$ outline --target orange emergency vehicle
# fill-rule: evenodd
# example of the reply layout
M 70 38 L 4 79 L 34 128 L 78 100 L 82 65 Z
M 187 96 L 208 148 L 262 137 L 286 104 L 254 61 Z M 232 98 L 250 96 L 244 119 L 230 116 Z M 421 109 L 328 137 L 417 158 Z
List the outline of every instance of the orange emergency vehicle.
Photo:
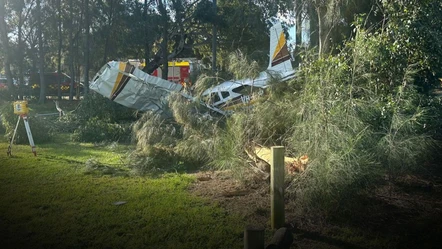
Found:
M 169 61 L 168 64 L 168 80 L 184 86 L 187 87 L 191 85 L 190 78 L 191 63 L 188 61 Z M 152 74 L 154 76 L 162 78 L 162 72 L 161 68 L 157 68 Z

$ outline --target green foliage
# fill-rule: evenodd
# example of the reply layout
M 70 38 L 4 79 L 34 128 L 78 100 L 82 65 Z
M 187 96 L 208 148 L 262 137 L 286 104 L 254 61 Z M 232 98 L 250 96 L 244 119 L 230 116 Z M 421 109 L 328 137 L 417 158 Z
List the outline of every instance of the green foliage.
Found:
M 235 114 L 227 119 L 227 124 L 224 130 L 219 130 L 214 139 L 213 150 L 211 154 L 211 161 L 210 165 L 215 168 L 221 170 L 231 170 L 237 178 L 242 178 L 248 167 L 248 163 L 246 159 L 244 150 L 248 140 L 246 139 L 248 134 L 244 129 L 248 127 L 248 121 L 247 116 L 240 114 Z
M 134 124 L 132 129 L 133 139 L 136 143 L 136 150 L 128 158 L 128 164 L 134 173 L 141 175 L 162 172 L 167 172 L 172 170 L 179 171 L 186 169 L 191 170 L 197 168 L 203 163 L 207 162 L 208 154 L 207 138 L 200 133 L 188 128 L 188 124 L 195 123 L 202 124 L 195 115 L 185 115 L 184 112 L 194 110 L 188 106 L 194 105 L 177 96 L 171 96 L 171 106 L 176 105 L 173 109 L 177 122 L 183 122 L 179 124 L 161 115 L 150 112 L 144 113 L 140 119 Z
M 32 134 L 35 144 L 39 144 L 44 143 L 51 141 L 52 135 L 51 129 L 52 123 L 51 121 L 41 117 L 33 117 L 32 113 L 28 116 L 28 120 L 31 130 Z M 12 104 L 9 105 L 7 104 L 0 110 L 2 125 L 4 128 L 4 135 L 8 140 L 12 138 L 18 119 L 18 115 L 14 114 L 14 110 Z M 18 144 L 29 144 L 27 135 L 23 120 L 21 119 L 19 123 L 15 137 L 14 142 Z
M 116 103 L 98 94 L 91 93 L 81 101 L 76 110 L 62 117 L 56 124 L 57 130 L 65 132 L 73 132 L 72 137 L 73 141 L 94 142 L 111 141 L 130 142 L 130 122 L 135 119 L 134 111 Z
M 185 161 L 196 166 L 203 165 L 210 160 L 210 154 L 213 148 L 213 140 L 214 134 L 218 128 L 219 121 L 217 119 L 200 113 L 207 112 L 207 109 L 196 102 L 185 100 L 180 95 L 174 95 L 169 98 L 170 103 L 169 104 L 174 116 L 175 121 L 179 124 L 182 137 L 176 141 L 176 144 L 174 148 L 174 152 Z
M 112 101 L 105 97 L 99 94 L 94 93 L 90 93 L 81 101 L 77 109 L 74 111 L 75 119 L 82 121 L 86 121 L 92 118 L 96 118 L 104 120 L 108 120 L 110 122 L 114 122 L 133 121 L 135 118 L 135 110 L 130 109 Z
M 416 71 L 414 77 L 416 86 L 418 86 L 420 91 L 426 92 L 439 83 L 437 78 L 442 76 L 442 50 L 440 43 L 442 36 L 442 32 L 440 28 L 442 24 L 442 20 L 439 18 L 442 14 L 442 5 L 440 1 L 428 0 L 424 1 L 383 1 L 383 9 L 386 25 L 376 30 L 373 38 L 377 40 L 379 47 L 373 51 L 377 51 L 377 59 L 374 58 L 372 65 L 379 77 L 381 82 L 387 83 L 393 86 L 399 86 L 402 82 L 401 78 L 412 64 Z
M 180 136 L 177 128 L 162 116 L 158 114 L 151 112 L 146 112 L 133 125 L 132 130 L 133 138 L 137 145 L 137 148 L 142 151 L 151 147 L 152 146 L 173 147 L 176 143 L 176 139 Z
M 234 74 L 235 79 L 248 79 L 246 78 L 252 79 L 257 77 L 261 71 L 259 66 L 257 62 L 255 61 L 250 61 L 241 51 L 237 51 L 237 53 L 233 54 L 235 53 L 230 54 L 229 59 L 229 63 L 228 65 L 229 71 L 233 72 Z M 248 66 L 243 66 L 246 65 Z
M 385 50 L 375 42 L 384 39 L 382 34 L 367 35 L 363 30 L 358 30 L 355 39 L 339 54 L 333 57 L 312 61 L 306 60 L 292 86 L 303 86 L 299 94 L 287 97 L 285 114 L 289 116 L 292 123 L 291 134 L 286 140 L 289 152 L 298 155 L 307 154 L 311 160 L 305 172 L 296 176 L 291 185 L 290 192 L 301 212 L 328 215 L 340 210 L 342 205 L 349 205 L 357 193 L 366 189 L 373 183 L 381 179 L 382 174 L 387 174 L 393 177 L 418 168 L 422 161 L 428 160 L 434 146 L 433 140 L 430 135 L 432 131 L 425 124 L 439 123 L 440 117 L 429 116 L 427 101 L 422 101 L 425 97 L 418 93 L 413 85 L 417 72 L 412 65 L 407 65 L 399 70 L 390 78 L 384 75 L 388 70 L 380 69 L 371 61 Z M 393 65 L 398 61 L 394 58 L 381 57 L 384 65 Z
M 349 80 L 349 68 L 342 57 L 331 57 L 309 63 L 308 62 L 295 80 L 300 82 L 295 84 L 304 84 L 301 92 L 290 97 L 289 108 L 283 113 L 291 118 L 284 119 L 291 122 L 290 133 L 284 139 L 288 146 L 287 150 L 292 154 L 298 156 L 306 154 L 309 158 L 309 164 L 307 169 L 304 173 L 296 175 L 289 189 L 300 212 L 321 214 L 326 215 L 337 210 L 357 192 L 369 184 L 376 172 L 377 164 L 372 158 L 373 153 L 366 149 L 365 145 L 371 144 L 372 132 L 360 117 L 371 111 L 364 108 L 368 103 L 361 99 L 351 99 L 351 85 L 347 84 Z
M 88 142 L 116 141 L 125 142 L 130 142 L 130 124 L 122 124 L 112 123 L 107 119 L 99 119 L 97 116 L 86 121 L 85 125 L 80 125 L 74 132 L 71 138 L 73 141 Z

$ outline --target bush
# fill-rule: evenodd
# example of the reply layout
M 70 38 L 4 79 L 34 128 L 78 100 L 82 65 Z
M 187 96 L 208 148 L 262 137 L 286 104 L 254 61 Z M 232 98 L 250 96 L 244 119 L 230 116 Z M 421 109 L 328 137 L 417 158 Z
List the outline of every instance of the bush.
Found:
M 147 112 L 142 115 L 138 121 L 136 121 L 132 127 L 133 140 L 136 142 L 138 149 L 142 151 L 152 146 L 167 147 L 171 148 L 175 145 L 178 139 L 180 139 L 179 127 L 176 126 L 159 114 L 156 114 L 152 112 Z
M 76 110 L 73 114 L 78 121 L 82 122 L 87 121 L 93 118 L 99 118 L 97 119 L 107 120 L 112 123 L 127 121 L 134 121 L 136 117 L 135 113 L 136 110 L 131 109 L 112 101 L 105 97 L 96 93 L 92 92 L 83 98 Z
M 248 125 L 248 121 L 247 116 L 241 113 L 236 113 L 228 119 L 225 129 L 219 129 L 215 135 L 213 143 L 213 149 L 211 155 L 210 165 L 216 169 L 221 170 L 230 170 L 233 174 L 233 175 L 239 179 L 244 179 L 244 173 L 247 172 L 248 164 L 247 156 L 245 153 L 245 149 L 252 139 L 248 135 L 247 131 Z
M 57 131 L 66 132 L 73 132 L 71 138 L 74 141 L 89 142 L 107 142 L 111 141 L 130 142 L 130 122 L 135 120 L 136 116 L 134 110 L 127 108 L 108 99 L 96 93 L 90 93 L 82 100 L 76 110 L 64 116 L 54 124 Z
M 130 124 L 120 124 L 112 123 L 108 120 L 95 117 L 90 119 L 83 125 L 82 125 L 75 130 L 71 137 L 73 141 L 86 142 L 95 142 L 111 141 L 130 142 Z
M 284 113 L 290 117 L 292 127 L 286 140 L 288 151 L 294 154 L 306 154 L 310 157 L 308 169 L 303 173 L 296 176 L 289 189 L 298 211 L 303 214 L 330 215 L 339 210 L 351 210 L 352 201 L 357 194 L 370 188 L 374 182 L 381 180 L 383 175 L 396 176 L 409 172 L 419 166 L 419 162 L 432 149 L 433 141 L 429 135 L 431 131 L 422 124 L 436 122 L 440 117 L 435 119 L 430 117 L 422 101 L 422 95 L 416 92 L 413 87 L 414 71 L 412 66 L 408 67 L 393 79 L 384 78 L 383 72 L 371 73 L 372 46 L 377 38 L 363 39 L 363 31 L 342 52 L 336 56 L 304 63 L 304 66 L 292 84 L 303 88 L 298 95 L 294 95 L 287 101 Z M 382 63 L 395 63 L 387 60 Z
M 186 128 L 186 125 L 181 125 L 168 118 L 163 115 L 156 114 L 151 112 L 145 112 L 137 122 L 135 122 L 132 129 L 133 139 L 136 142 L 137 148 L 136 152 L 131 155 L 129 164 L 137 174 L 143 174 L 161 171 L 178 170 L 190 170 L 198 168 L 201 164 L 206 163 L 208 158 L 207 151 L 206 142 L 204 142 L 205 136 L 200 136 L 198 132 Z M 187 104 L 183 101 L 183 105 Z

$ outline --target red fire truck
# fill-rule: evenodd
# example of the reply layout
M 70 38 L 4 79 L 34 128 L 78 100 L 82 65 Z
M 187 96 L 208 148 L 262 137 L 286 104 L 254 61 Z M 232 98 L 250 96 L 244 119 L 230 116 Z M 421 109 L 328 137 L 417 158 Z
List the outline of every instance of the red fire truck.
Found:
M 191 62 L 182 60 L 183 61 L 169 61 L 168 64 L 168 80 L 176 83 L 188 86 L 191 85 L 190 76 L 189 78 L 192 64 Z M 161 68 L 157 68 L 152 74 L 154 76 L 158 77 L 162 77 L 162 72 Z

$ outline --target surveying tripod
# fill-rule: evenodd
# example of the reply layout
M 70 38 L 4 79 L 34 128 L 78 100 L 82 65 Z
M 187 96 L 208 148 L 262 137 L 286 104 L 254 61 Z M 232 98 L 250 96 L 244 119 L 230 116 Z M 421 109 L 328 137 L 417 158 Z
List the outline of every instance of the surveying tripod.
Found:
M 28 115 L 27 117 L 28 112 L 27 103 L 26 101 L 18 101 L 14 103 L 14 112 L 15 114 L 19 114 L 16 126 L 15 127 L 14 132 L 9 144 L 7 154 L 8 156 L 12 156 L 12 145 L 14 141 L 16 133 L 17 133 L 18 127 L 21 119 L 23 119 L 26 131 L 33 155 L 36 156 L 36 150 L 32 134 L 28 120 Z

